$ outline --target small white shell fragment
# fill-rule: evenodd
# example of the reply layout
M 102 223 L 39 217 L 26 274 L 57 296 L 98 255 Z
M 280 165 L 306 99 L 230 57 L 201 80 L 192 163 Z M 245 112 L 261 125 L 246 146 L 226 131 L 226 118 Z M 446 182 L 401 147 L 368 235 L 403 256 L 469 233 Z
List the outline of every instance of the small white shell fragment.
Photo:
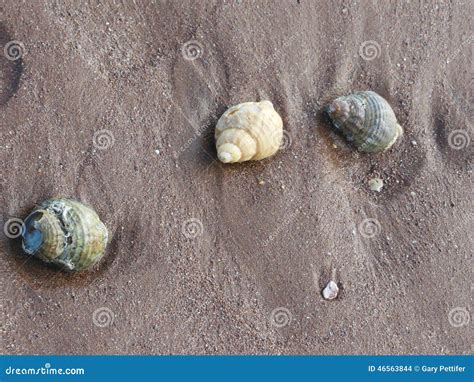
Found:
M 370 190 L 378 192 L 380 192 L 384 185 L 384 183 L 382 179 L 377 177 L 376 178 L 370 179 L 368 182 L 368 183 Z
M 331 300 L 335 299 L 338 295 L 339 289 L 337 285 L 334 281 L 331 280 L 326 286 L 323 290 L 322 293 L 323 297 L 327 300 Z

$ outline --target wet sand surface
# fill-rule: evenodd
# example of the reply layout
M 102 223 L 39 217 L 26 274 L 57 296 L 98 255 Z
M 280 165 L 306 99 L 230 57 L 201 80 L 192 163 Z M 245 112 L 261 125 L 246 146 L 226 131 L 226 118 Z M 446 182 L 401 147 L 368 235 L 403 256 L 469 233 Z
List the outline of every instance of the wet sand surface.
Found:
M 472 31 L 473 3 L 469 1 L 445 2 L 299 1 L 139 2 L 22 2 L 7 0 L 0 5 L 0 174 L 2 227 L 12 218 L 24 219 L 35 205 L 52 196 L 70 196 L 94 207 L 113 236 L 106 257 L 91 273 L 67 274 L 22 254 L 21 241 L 8 238 L 4 232 L 0 243 L 2 286 L 2 352 L 10 354 L 189 354 L 231 353 L 270 354 L 467 354 L 471 352 L 472 266 L 474 217 L 472 199 L 473 132 Z M 264 161 L 230 165 L 217 163 L 213 134 L 218 117 L 232 104 L 269 98 L 284 120 L 285 146 L 277 155 Z M 357 152 L 332 130 L 322 108 L 334 97 L 371 88 L 389 101 L 406 133 L 387 153 L 368 155 Z M 320 292 L 331 279 L 338 283 L 340 290 L 337 300 L 325 301 Z M 386 184 L 379 194 L 370 190 L 366 182 L 376 176 Z M 4 48 L 11 41 L 17 42 L 22 57 L 9 57 Z

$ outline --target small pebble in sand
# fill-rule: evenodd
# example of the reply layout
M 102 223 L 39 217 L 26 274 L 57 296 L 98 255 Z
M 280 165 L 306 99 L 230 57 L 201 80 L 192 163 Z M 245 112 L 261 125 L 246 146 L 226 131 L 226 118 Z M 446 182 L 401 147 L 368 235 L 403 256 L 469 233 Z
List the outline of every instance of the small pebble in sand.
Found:
M 264 185 L 265 183 L 266 182 L 262 179 L 259 179 L 258 182 L 259 185 Z
M 411 141 L 412 146 L 417 146 L 417 142 L 414 140 Z
M 377 177 L 369 180 L 368 183 L 370 190 L 377 192 L 380 192 L 384 185 L 384 183 L 382 179 Z
M 155 152 L 158 156 L 160 154 L 160 150 L 159 149 L 155 149 Z
M 334 281 L 331 280 L 326 286 L 323 290 L 322 293 L 323 297 L 327 300 L 331 300 L 335 299 L 338 295 L 339 289 L 337 285 Z

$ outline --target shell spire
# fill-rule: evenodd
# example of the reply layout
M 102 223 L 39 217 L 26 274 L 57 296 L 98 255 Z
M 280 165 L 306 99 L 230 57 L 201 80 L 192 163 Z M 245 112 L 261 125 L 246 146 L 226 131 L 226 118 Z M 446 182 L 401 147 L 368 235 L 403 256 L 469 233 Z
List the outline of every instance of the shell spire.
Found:
M 224 163 L 232 163 L 263 159 L 273 155 L 277 152 L 281 144 L 283 137 L 283 122 L 270 101 L 263 101 L 259 102 L 248 102 L 239 104 L 230 108 L 221 116 L 216 125 L 215 134 L 217 153 L 219 160 Z

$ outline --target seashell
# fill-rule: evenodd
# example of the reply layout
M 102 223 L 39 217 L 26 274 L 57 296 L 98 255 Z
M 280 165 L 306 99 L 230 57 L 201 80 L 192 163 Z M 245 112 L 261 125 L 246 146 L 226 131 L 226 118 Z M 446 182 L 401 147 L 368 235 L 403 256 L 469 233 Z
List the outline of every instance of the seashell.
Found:
M 270 101 L 263 101 L 259 102 L 247 102 L 236 105 L 230 108 L 221 116 L 216 125 L 215 134 L 217 152 L 219 160 L 224 163 L 229 163 L 242 162 L 250 160 L 260 160 L 272 156 L 277 152 L 281 145 L 283 137 L 283 122 Z
M 375 178 L 373 178 L 368 181 L 368 184 L 371 191 L 380 192 L 382 189 L 384 185 L 384 183 L 382 179 L 377 177 Z
M 28 254 L 33 255 L 48 263 L 54 264 L 65 270 L 74 271 L 80 271 L 90 268 L 98 262 L 104 255 L 108 239 L 108 232 L 106 227 L 101 221 L 95 211 L 89 207 L 75 200 L 60 198 L 45 201 L 39 207 L 35 208 L 25 220 L 22 236 L 23 241 L 22 245 L 24 250 Z
M 339 290 L 338 286 L 337 285 L 334 281 L 331 280 L 326 286 L 323 290 L 322 292 L 324 299 L 328 300 L 332 300 L 336 298 L 338 296 Z
M 340 131 L 348 141 L 353 143 L 360 151 L 369 152 L 378 152 L 387 150 L 394 144 L 398 137 L 403 134 L 403 129 L 398 123 L 395 115 L 392 109 L 388 103 L 384 98 L 372 91 L 362 91 L 346 96 L 339 97 L 327 106 L 326 111 L 331 119 L 336 129 Z

